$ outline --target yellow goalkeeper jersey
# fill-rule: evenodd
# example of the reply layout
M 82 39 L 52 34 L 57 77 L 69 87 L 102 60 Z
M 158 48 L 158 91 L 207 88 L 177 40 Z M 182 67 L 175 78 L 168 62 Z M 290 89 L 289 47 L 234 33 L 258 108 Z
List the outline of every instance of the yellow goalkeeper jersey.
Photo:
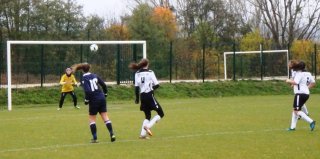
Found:
M 70 92 L 74 90 L 73 84 L 74 85 L 78 84 L 77 83 L 77 82 L 73 74 L 72 74 L 68 77 L 65 73 L 61 78 L 60 83 L 62 86 L 61 92 Z

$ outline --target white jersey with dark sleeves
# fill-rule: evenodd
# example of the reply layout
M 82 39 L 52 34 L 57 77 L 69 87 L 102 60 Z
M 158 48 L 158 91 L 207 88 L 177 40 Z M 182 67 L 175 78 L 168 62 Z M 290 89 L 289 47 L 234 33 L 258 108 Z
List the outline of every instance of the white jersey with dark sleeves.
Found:
M 135 73 L 135 86 L 140 88 L 140 93 L 147 93 L 153 91 L 153 86 L 158 85 L 159 83 L 153 71 L 151 70 L 145 69 L 141 69 Z
M 293 79 L 296 84 L 295 86 L 294 84 L 294 93 L 297 94 L 299 93 L 304 94 L 310 94 L 310 92 L 308 86 L 311 83 L 315 83 L 315 81 L 313 77 L 310 72 L 303 72 L 297 71 L 295 75 L 294 79 Z

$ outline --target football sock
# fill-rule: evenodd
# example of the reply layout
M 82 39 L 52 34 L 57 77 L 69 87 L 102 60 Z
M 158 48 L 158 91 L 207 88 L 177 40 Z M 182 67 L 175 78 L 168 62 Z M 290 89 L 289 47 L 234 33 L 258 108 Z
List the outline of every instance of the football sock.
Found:
M 154 116 L 147 126 L 149 128 L 150 128 L 157 122 L 162 118 L 158 115 L 157 115 L 155 116 Z
M 298 120 L 298 116 L 296 115 L 294 111 L 293 110 L 292 115 L 291 126 L 290 127 L 291 129 L 295 129 L 296 127 L 297 122 Z
M 313 120 L 303 112 L 302 111 L 298 111 L 298 113 L 297 114 L 301 116 L 301 118 L 308 122 L 309 123 L 313 122 Z
M 301 107 L 301 109 L 307 116 L 309 113 L 305 104 Z
M 112 135 L 114 134 L 113 131 L 111 120 L 106 120 L 108 121 L 105 121 L 106 126 L 111 136 Z
M 90 129 L 94 140 L 97 140 L 97 131 L 96 124 L 97 123 L 94 122 L 90 123 Z
M 144 126 L 148 125 L 149 121 L 150 120 L 144 119 L 142 125 L 140 136 L 146 136 L 146 132 L 144 128 Z

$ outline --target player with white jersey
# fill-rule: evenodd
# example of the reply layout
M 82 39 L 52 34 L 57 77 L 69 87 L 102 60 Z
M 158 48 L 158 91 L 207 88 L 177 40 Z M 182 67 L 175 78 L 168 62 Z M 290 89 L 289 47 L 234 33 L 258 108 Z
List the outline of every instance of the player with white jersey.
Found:
M 139 102 L 139 97 L 141 101 L 140 110 L 144 112 L 145 116 L 145 118 L 143 121 L 140 136 L 141 139 L 148 139 L 147 134 L 151 136 L 153 135 L 150 129 L 151 129 L 153 125 L 159 121 L 164 115 L 162 108 L 154 96 L 154 89 L 155 91 L 159 87 L 159 83 L 153 71 L 148 69 L 149 65 L 149 61 L 147 59 L 143 59 L 138 63 L 131 63 L 129 67 L 130 68 L 135 71 L 136 71 L 135 76 L 135 93 L 136 97 L 135 102 L 137 105 Z M 158 113 L 151 120 L 151 111 L 154 110 Z
M 296 74 L 296 71 L 292 68 L 294 64 L 295 65 L 296 65 L 300 62 L 297 60 L 290 60 L 288 64 L 288 67 L 291 73 L 291 79 L 295 79 L 294 78 Z M 301 107 L 301 111 L 302 111 L 307 115 L 309 116 L 309 114 L 306 104 L 305 104 Z M 302 118 L 300 116 L 299 115 L 298 119 Z M 292 87 L 294 86 L 293 84 Z
M 290 131 L 295 130 L 299 115 L 300 116 L 310 124 L 311 131 L 313 131 L 315 127 L 315 121 L 308 116 L 302 111 L 301 112 L 301 107 L 306 103 L 309 98 L 309 94 L 310 94 L 309 88 L 311 88 L 315 86 L 315 81 L 313 77 L 310 72 L 306 72 L 305 69 L 305 63 L 301 61 L 301 62 L 298 63 L 293 65 L 292 67 L 296 72 L 295 77 L 292 79 L 287 79 L 286 82 L 292 85 L 293 85 L 294 94 L 295 94 L 293 105 L 292 119 L 290 128 L 288 130 Z

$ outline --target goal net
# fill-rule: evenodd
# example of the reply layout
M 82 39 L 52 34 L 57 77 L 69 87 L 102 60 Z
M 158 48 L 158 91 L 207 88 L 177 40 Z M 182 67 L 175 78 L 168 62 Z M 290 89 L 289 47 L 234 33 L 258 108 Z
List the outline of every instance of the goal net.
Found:
M 224 52 L 224 75 L 225 80 L 234 78 L 237 79 L 281 79 L 285 78 L 289 76 L 288 63 L 289 57 L 288 50 L 265 50 L 261 51 L 252 51 L 230 52 Z
M 125 83 L 132 83 L 133 79 L 133 73 L 127 68 L 130 62 L 139 60 L 141 58 L 146 58 L 146 41 L 7 41 L 6 67 L 6 81 L 2 82 L 1 81 L 2 87 L 7 87 L 7 98 L 8 111 L 12 110 L 12 88 L 24 88 L 28 87 L 41 86 L 41 87 L 58 85 L 61 77 L 65 73 L 65 69 L 76 63 L 89 62 L 92 67 L 90 71 L 96 73 L 107 82 L 113 82 L 118 84 Z M 97 44 L 99 49 L 95 52 L 90 51 L 90 45 Z M 77 80 L 79 81 L 81 73 L 77 72 L 75 75 Z

